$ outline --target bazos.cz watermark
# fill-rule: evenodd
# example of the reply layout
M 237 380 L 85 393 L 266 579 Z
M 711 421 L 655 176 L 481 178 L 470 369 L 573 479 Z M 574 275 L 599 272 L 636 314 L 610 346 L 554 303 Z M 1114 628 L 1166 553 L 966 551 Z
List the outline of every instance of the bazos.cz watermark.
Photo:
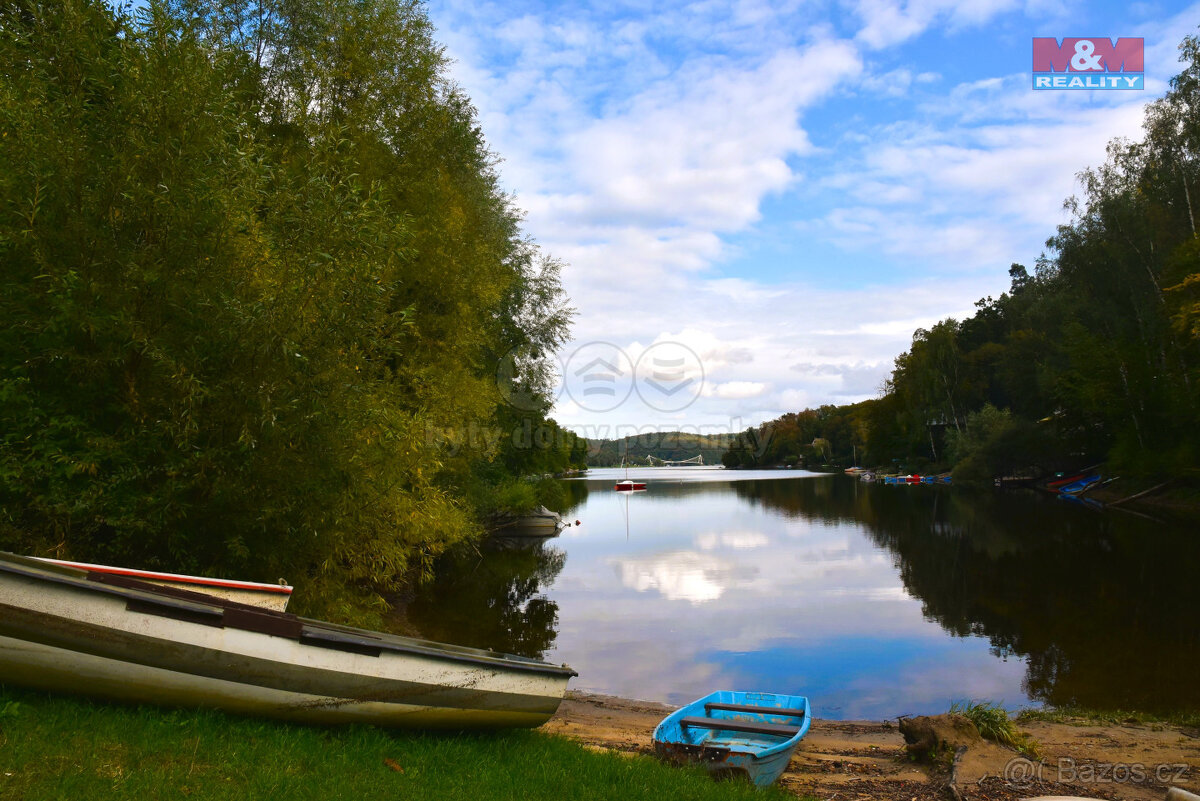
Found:
M 1166 785 L 1187 783 L 1191 775 L 1190 766 L 1185 763 L 1104 763 L 1089 761 L 1078 761 L 1069 757 L 1060 758 L 1054 763 L 1035 762 L 1026 758 L 1020 757 L 1011 760 L 1004 766 L 1002 779 L 1012 787 L 1023 787 L 1036 783 L 1046 782 L 1072 784 L 1142 784 L 1151 782 Z

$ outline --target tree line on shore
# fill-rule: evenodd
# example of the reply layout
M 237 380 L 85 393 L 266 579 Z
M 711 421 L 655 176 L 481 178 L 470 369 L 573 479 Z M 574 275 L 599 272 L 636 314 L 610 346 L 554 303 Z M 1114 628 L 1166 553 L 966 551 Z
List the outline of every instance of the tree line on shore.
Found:
M 1200 39 L 1191 35 L 1179 46 L 1184 66 L 1163 98 L 1147 105 L 1142 141 L 1111 141 L 1105 165 L 1081 173 L 1082 195 L 1066 202 L 1073 219 L 1058 228 L 1032 270 L 1012 264 L 1010 291 L 978 301 L 974 315 L 962 321 L 950 319 L 914 333 L 911 348 L 899 357 L 880 397 L 848 406 L 827 406 L 788 415 L 742 433 L 723 459 L 728 467 L 830 462 L 848 465 L 855 454 L 861 464 L 901 470 L 953 469 L 956 480 L 985 481 L 1000 475 L 1037 475 L 1103 461 L 1126 474 L 1195 476 L 1200 457 L 1200 245 L 1196 219 L 1200 209 Z
M 155 0 L 135 9 L 95 0 L 22 0 L 0 12 L 0 318 L 0 549 L 173 570 L 303 583 L 302 607 L 330 612 L 349 599 L 374 600 L 451 546 L 478 536 L 487 512 L 536 501 L 524 476 L 583 465 L 582 443 L 549 420 L 551 374 L 546 357 L 566 338 L 571 315 L 559 282 L 559 266 L 522 233 L 519 212 L 502 190 L 470 100 L 447 77 L 447 62 L 422 5 L 412 0 Z M 549 437 L 527 439 L 512 432 L 548 430 Z
M 587 457 L 586 462 L 588 467 L 615 467 L 624 464 L 646 465 L 658 461 L 682 461 L 701 456 L 705 465 L 719 465 L 733 438 L 733 434 L 704 434 L 676 431 L 663 432 L 650 432 L 632 435 L 619 439 L 595 439 L 586 441 Z

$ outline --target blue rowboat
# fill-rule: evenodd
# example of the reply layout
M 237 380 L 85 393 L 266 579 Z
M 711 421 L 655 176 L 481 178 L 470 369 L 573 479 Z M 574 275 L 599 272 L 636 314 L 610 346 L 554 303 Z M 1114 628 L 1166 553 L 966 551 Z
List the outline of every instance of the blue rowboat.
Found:
M 797 744 L 808 731 L 811 723 L 809 703 L 807 697 L 755 692 L 717 691 L 670 713 L 656 728 L 653 737 L 657 756 L 669 761 L 701 763 L 715 776 L 743 773 L 754 784 L 761 787 L 769 786 L 783 773 Z
M 1059 487 L 1058 491 L 1063 494 L 1074 495 L 1083 491 L 1101 480 L 1101 476 L 1096 474 L 1068 484 Z

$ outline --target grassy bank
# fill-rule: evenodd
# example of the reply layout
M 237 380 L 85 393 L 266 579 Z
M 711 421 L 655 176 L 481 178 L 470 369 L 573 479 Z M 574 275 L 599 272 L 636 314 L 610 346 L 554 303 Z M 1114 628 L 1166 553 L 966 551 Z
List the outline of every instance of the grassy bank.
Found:
M 40 800 L 79 799 L 273 799 L 336 801 L 343 799 L 513 799 L 647 799 L 682 798 L 718 801 L 784 799 L 782 791 L 757 792 L 742 782 L 713 783 L 699 770 L 669 768 L 652 760 L 591 751 L 567 739 L 533 731 L 515 731 L 488 735 L 395 733 L 368 727 L 324 729 L 238 718 L 211 711 L 188 711 L 114 705 L 0 687 L 0 799 Z
M 1164 483 L 1163 476 L 1155 478 L 1118 478 L 1090 492 L 1086 496 L 1108 505 L 1120 501 L 1133 511 L 1138 509 L 1157 515 L 1164 513 L 1190 521 L 1200 518 L 1200 479 L 1194 476 L 1178 476 Z
M 1050 707 L 1046 708 L 1021 710 L 1016 717 L 1018 722 L 1040 721 L 1078 725 L 1113 725 L 1136 724 L 1142 725 L 1165 724 L 1191 729 L 1200 729 L 1200 711 L 1182 711 L 1171 714 L 1158 714 L 1129 710 L 1102 710 L 1080 707 Z

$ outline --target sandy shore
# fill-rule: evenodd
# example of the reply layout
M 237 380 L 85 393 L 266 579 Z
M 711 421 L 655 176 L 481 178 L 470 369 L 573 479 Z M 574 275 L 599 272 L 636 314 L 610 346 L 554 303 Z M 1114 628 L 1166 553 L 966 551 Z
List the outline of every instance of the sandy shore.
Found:
M 1005 767 L 1020 756 L 1013 751 L 990 743 L 964 754 L 955 772 L 954 786 L 965 801 L 990 801 L 1049 795 L 1162 801 L 1169 785 L 1200 793 L 1200 731 L 1161 724 L 1093 725 L 1035 722 L 1020 726 L 1039 742 L 1045 755 L 1041 766 L 1016 762 L 1014 769 L 1030 780 L 1017 783 L 1005 782 Z M 909 761 L 895 721 L 814 721 L 781 780 L 781 785 L 799 796 L 809 796 L 828 801 L 855 801 L 868 798 L 907 801 L 953 798 L 948 770 L 932 770 Z M 571 691 L 544 730 L 569 736 L 591 746 L 635 755 L 653 755 L 652 732 L 670 706 Z

